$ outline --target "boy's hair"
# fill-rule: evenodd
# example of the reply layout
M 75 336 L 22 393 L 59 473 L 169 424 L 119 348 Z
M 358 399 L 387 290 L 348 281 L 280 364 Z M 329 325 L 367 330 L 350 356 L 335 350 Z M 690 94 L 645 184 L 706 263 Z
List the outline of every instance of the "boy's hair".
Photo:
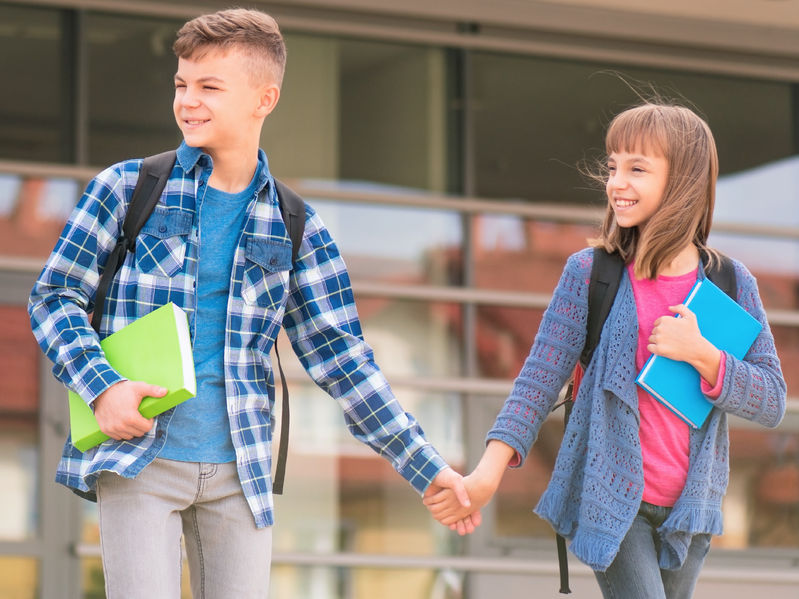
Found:
M 715 199 L 715 188 L 718 175 L 718 157 L 714 139 L 708 124 L 691 110 L 682 106 L 647 102 L 619 113 L 610 123 L 606 136 L 606 152 L 608 156 L 614 152 L 637 152 L 660 155 L 667 159 L 668 177 L 661 204 L 641 232 L 637 227 L 623 228 L 618 226 L 612 206 L 608 204 L 599 237 L 590 241 L 591 245 L 603 247 L 609 251 L 618 251 L 627 263 L 635 257 L 635 273 L 637 277 L 655 278 L 660 267 L 668 263 L 689 243 L 707 251 L 710 263 L 717 259 L 717 254 L 706 245 L 711 226 Z
M 191 59 L 201 58 L 211 51 L 217 49 L 225 51 L 234 48 L 241 50 L 248 59 L 253 83 L 260 84 L 269 78 L 279 86 L 282 82 L 286 60 L 286 51 L 285 44 L 277 23 L 272 17 L 261 11 L 245 9 L 230 9 L 197 17 L 182 26 L 173 45 L 173 51 L 178 58 Z

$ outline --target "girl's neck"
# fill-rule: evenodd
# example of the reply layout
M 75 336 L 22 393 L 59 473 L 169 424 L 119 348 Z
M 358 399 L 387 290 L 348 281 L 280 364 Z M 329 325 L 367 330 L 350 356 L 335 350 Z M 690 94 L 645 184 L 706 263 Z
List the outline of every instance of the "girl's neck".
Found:
M 668 263 L 662 265 L 658 271 L 658 275 L 671 276 L 680 276 L 691 272 L 697 269 L 699 264 L 699 252 L 695 245 L 690 244 L 684 248 Z

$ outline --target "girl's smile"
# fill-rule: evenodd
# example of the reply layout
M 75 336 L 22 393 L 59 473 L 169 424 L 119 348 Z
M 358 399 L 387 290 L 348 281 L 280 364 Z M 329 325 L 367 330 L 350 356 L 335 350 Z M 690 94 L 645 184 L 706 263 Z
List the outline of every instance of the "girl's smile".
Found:
M 612 152 L 608 158 L 608 177 L 606 188 L 608 199 L 615 214 L 618 225 L 625 228 L 644 226 L 658 209 L 663 196 L 668 178 L 668 163 L 665 157 L 655 154 L 646 153 Z

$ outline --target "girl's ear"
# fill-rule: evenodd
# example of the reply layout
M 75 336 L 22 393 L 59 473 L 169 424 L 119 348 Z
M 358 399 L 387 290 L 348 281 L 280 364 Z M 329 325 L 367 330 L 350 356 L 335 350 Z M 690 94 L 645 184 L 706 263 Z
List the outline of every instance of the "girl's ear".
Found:
M 263 118 L 267 116 L 273 111 L 277 104 L 280 96 L 280 88 L 275 84 L 269 84 L 262 88 L 259 98 L 259 102 L 256 108 L 256 116 Z

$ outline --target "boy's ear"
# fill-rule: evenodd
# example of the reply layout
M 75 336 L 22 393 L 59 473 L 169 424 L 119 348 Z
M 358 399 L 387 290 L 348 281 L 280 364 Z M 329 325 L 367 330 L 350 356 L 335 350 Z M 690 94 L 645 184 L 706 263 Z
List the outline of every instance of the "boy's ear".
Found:
M 280 88 L 275 84 L 270 84 L 263 87 L 261 91 L 259 103 L 256 108 L 256 115 L 263 118 L 270 114 L 273 111 L 277 104 L 280 96 Z

